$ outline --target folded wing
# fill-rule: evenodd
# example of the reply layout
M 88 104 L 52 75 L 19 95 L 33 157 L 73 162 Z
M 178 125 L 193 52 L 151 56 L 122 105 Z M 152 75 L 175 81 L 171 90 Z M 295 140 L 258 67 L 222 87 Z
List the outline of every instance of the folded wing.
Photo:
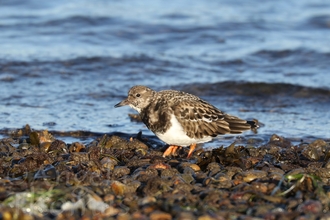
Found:
M 225 134 L 237 134 L 250 129 L 254 122 L 247 121 L 231 115 L 226 114 L 215 107 L 202 100 L 196 101 L 197 100 L 191 101 L 185 100 L 184 102 L 178 103 L 172 108 L 177 119 L 181 123 L 185 129 L 186 134 L 190 137 L 199 139 L 206 136 L 210 136 L 214 137 L 218 135 Z

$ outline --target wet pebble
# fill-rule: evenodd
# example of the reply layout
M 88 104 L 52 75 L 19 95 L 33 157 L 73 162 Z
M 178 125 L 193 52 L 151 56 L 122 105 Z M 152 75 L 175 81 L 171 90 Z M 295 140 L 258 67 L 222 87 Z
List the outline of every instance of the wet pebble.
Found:
M 239 174 L 240 175 L 242 176 L 243 180 L 243 181 L 248 182 L 254 181 L 256 179 L 261 179 L 267 176 L 267 172 L 258 170 L 253 170 L 249 171 L 246 171 Z
M 209 186 L 211 185 L 216 188 L 228 188 L 232 187 L 233 184 L 231 178 L 229 178 L 226 174 L 222 173 L 219 173 L 213 177 L 211 177 L 205 178 L 203 183 L 205 186 Z
M 308 200 L 298 206 L 297 210 L 298 212 L 302 212 L 306 214 L 310 213 L 311 214 L 317 214 L 322 212 L 322 205 L 320 201 L 314 200 Z
M 208 176 L 212 176 L 218 173 L 223 169 L 221 165 L 220 164 L 215 162 L 210 162 L 212 163 L 209 163 L 206 169 L 208 172 Z
M 127 148 L 128 141 L 125 139 L 118 136 L 112 135 L 114 136 L 108 137 L 105 134 L 105 137 L 104 135 L 100 141 L 99 140 L 98 147 L 103 148 L 110 148 L 123 149 Z
M 179 171 L 178 170 L 174 168 L 169 168 L 171 169 L 165 169 L 161 170 L 161 172 L 160 176 L 165 179 L 169 179 L 176 175 L 179 175 Z
M 86 147 L 82 144 L 78 142 L 75 142 L 71 144 L 69 150 L 71 153 L 74 152 L 81 152 L 86 151 Z
M 118 161 L 113 158 L 108 157 L 104 157 L 100 162 L 103 168 L 107 169 L 108 170 L 112 171 L 114 168 L 118 163 Z
M 56 180 L 57 176 L 57 174 L 56 170 L 54 166 L 50 164 L 48 164 L 43 167 L 42 167 L 35 173 L 34 178 L 35 180 L 40 179 L 46 180 L 47 179 L 52 180 Z
M 124 176 L 129 174 L 130 173 L 130 169 L 128 167 L 124 166 L 116 166 L 113 171 L 112 173 L 112 177 L 116 179 L 118 179 Z
M 70 155 L 69 161 L 70 160 L 72 165 L 75 164 L 79 164 L 89 161 L 89 155 L 86 153 L 84 152 L 80 153 L 82 152 L 76 153 L 78 152 L 72 152 Z
M 111 183 L 111 187 L 112 191 L 116 194 L 114 195 L 123 195 L 125 191 L 125 184 L 122 183 L 118 181 L 114 181 Z
M 168 213 L 163 212 L 159 211 L 154 211 L 156 212 L 152 212 L 150 215 L 150 220 L 172 220 L 172 216 Z
M 60 140 L 56 140 L 52 142 L 46 152 L 50 153 L 48 154 L 53 154 L 57 155 L 65 153 L 68 153 L 69 151 L 67 146 L 66 143 Z

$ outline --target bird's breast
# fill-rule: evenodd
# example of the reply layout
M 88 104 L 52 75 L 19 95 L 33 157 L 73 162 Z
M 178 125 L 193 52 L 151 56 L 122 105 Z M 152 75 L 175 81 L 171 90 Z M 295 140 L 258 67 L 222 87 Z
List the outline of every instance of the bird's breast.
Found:
M 171 114 L 169 122 L 170 122 L 170 126 L 165 131 L 161 132 L 154 132 L 159 139 L 170 145 L 184 146 L 188 146 L 194 143 L 203 143 L 212 140 L 212 137 L 204 137 L 200 139 L 191 138 L 186 134 L 185 130 L 176 118 L 174 114 Z

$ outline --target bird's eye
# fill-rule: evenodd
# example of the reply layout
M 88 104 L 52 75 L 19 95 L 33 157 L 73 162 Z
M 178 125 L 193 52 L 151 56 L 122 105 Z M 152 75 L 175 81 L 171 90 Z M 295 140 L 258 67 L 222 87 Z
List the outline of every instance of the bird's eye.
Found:
M 140 97 L 141 96 L 138 92 L 136 95 L 136 97 Z

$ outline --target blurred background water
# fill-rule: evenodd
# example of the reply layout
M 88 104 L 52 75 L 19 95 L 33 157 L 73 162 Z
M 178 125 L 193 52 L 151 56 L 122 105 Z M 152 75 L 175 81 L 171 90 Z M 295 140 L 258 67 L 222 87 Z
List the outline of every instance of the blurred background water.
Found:
M 240 138 L 252 136 L 267 140 L 274 133 L 291 139 L 330 138 L 329 124 L 330 120 L 330 0 L 280 0 L 276 1 L 238 0 L 202 1 L 192 0 L 173 1 L 157 0 L 129 1 L 84 0 L 59 1 L 28 0 L 0 0 L 0 128 L 2 137 L 7 136 L 11 130 L 28 124 L 33 128 L 65 132 L 74 131 L 87 131 L 101 133 L 121 132 L 135 135 L 141 129 L 145 135 L 152 135 L 143 124 L 129 121 L 128 113 L 135 113 L 129 108 L 114 109 L 114 105 L 125 97 L 130 87 L 137 84 L 147 85 L 156 90 L 175 89 L 196 94 L 224 111 L 242 118 L 256 118 L 265 125 L 255 134 L 247 133 Z

